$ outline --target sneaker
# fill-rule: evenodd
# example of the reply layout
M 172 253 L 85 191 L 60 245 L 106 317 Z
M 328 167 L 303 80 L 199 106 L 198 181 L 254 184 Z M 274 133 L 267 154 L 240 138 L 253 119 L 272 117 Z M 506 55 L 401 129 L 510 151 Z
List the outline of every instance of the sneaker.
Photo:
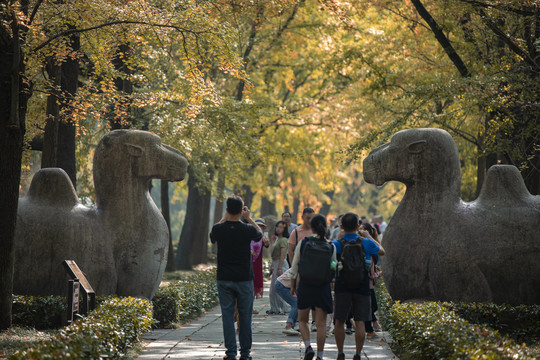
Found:
M 282 333 L 288 335 L 293 336 L 297 336 L 301 333 L 293 328 L 288 328 L 290 329 L 284 329 Z
M 276 312 L 271 310 L 267 310 L 266 313 L 268 315 L 272 315 L 276 314 Z
M 317 330 L 316 324 L 317 323 L 313 322 L 311 324 L 311 330 L 312 332 L 316 332 Z
M 356 353 L 353 357 L 353 360 L 361 360 L 361 356 L 357 354 Z
M 315 353 L 311 346 L 309 346 L 305 351 L 304 360 L 312 360 L 315 355 Z
M 345 331 L 346 334 L 349 335 L 353 334 L 354 333 L 354 329 L 350 328 L 347 328 Z
M 378 337 L 378 335 L 374 332 L 367 332 L 366 335 L 368 337 Z
M 345 360 L 345 354 L 343 353 L 340 354 L 339 353 L 336 360 Z

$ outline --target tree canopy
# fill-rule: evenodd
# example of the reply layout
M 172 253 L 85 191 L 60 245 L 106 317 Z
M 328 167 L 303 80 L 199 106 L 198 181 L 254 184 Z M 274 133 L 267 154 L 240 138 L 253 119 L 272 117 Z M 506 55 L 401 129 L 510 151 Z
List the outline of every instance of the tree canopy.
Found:
M 42 138 L 44 164 L 58 166 L 54 159 L 65 150 L 61 142 L 70 137 L 78 194 L 92 203 L 91 160 L 97 140 L 108 130 L 125 127 L 149 130 L 161 136 L 163 141 L 185 152 L 190 160 L 191 189 L 208 202 L 212 196 L 220 200 L 228 192 L 239 192 L 261 213 L 288 208 L 295 214 L 305 205 L 330 215 L 352 210 L 367 215 L 378 213 L 390 217 L 404 188 L 392 183 L 379 188 L 363 183 L 361 160 L 369 150 L 387 141 L 398 130 L 410 127 L 439 127 L 447 130 L 456 138 L 462 162 L 464 200 L 474 200 L 488 167 L 499 162 L 518 166 L 531 193 L 540 194 L 539 95 L 540 8 L 536 0 L 359 0 L 355 1 L 319 0 L 207 0 L 14 0 L 1 2 L 0 44 L 6 102 L 1 125 L 24 136 L 26 149 L 35 149 Z M 20 161 L 21 139 L 12 136 L 3 153 Z M 16 161 L 5 170 L 13 177 L 10 193 L 17 191 L 20 166 Z M 15 210 L 14 198 L 5 198 L 1 208 Z M 186 199 L 187 183 L 180 183 L 176 192 Z M 29 156 L 21 164 L 27 170 Z

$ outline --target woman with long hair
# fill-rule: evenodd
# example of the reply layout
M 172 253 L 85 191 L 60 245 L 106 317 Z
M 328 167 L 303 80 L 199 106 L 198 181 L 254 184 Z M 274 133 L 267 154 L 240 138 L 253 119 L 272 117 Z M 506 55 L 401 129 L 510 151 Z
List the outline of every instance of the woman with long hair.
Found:
M 336 255 L 335 246 L 327 241 L 325 237 L 327 229 L 327 222 L 325 217 L 321 215 L 315 215 L 310 222 L 311 228 L 314 234 L 301 240 L 295 251 L 290 274 L 291 280 L 291 295 L 297 295 L 299 328 L 306 348 L 304 358 L 306 360 L 311 360 L 316 355 L 310 344 L 310 332 L 308 326 L 310 308 L 315 308 L 315 319 L 317 330 L 317 359 L 322 359 L 326 337 L 326 322 L 327 314 L 333 313 L 333 306 L 331 292 L 331 266 L 335 267 L 336 261 Z M 316 273 L 328 274 L 322 282 L 307 281 Z M 308 246 L 312 248 L 318 248 L 317 252 L 308 250 Z M 315 259 L 315 253 L 320 254 Z M 306 256 L 301 256 L 304 251 Z M 303 275 L 298 277 L 299 272 Z M 323 267 L 328 265 L 328 269 Z
M 376 279 L 370 279 L 370 290 L 371 302 L 372 320 L 363 322 L 365 323 L 366 336 L 371 337 L 377 337 L 376 331 L 382 331 L 381 326 L 377 318 L 375 313 L 378 309 L 377 299 L 376 298 L 374 288 L 375 283 Z M 380 241 L 378 235 L 378 231 L 370 223 L 364 223 L 360 225 L 359 230 L 366 230 L 375 241 L 380 245 Z M 373 266 L 377 265 L 378 260 L 378 256 L 371 256 L 371 261 Z
M 266 226 L 264 219 L 260 218 L 254 221 L 263 232 L 263 236 L 261 240 L 257 241 L 252 241 L 251 246 L 253 267 L 254 279 L 253 277 L 255 299 L 259 299 L 263 297 L 263 267 L 262 263 L 263 255 L 263 247 L 269 247 L 269 241 L 267 237 Z M 254 310 L 254 314 L 258 314 L 258 310 Z
M 288 244 L 288 229 L 287 224 L 283 221 L 278 221 L 275 226 L 274 235 L 272 238 L 273 242 L 271 248 L 271 259 L 272 257 L 271 270 L 272 276 L 271 281 L 269 299 L 270 297 L 270 310 L 267 311 L 267 314 L 283 314 L 289 311 L 289 306 L 276 292 L 274 287 L 277 278 L 287 270 L 288 266 L 285 260 L 286 259 Z

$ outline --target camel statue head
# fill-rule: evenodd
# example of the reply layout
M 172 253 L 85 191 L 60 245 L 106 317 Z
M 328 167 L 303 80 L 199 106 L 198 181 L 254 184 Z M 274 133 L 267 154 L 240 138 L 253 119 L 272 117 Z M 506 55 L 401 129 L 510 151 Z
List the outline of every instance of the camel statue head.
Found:
M 392 136 L 391 141 L 373 150 L 363 162 L 364 177 L 367 182 L 380 186 L 389 181 L 399 181 L 408 186 L 422 182 L 426 182 L 443 185 L 447 188 L 453 184 L 459 184 L 461 180 L 460 165 L 457 148 L 451 136 L 445 130 L 426 128 L 401 130 Z
M 118 179 L 129 179 L 129 184 L 137 181 L 145 187 L 151 179 L 160 179 L 170 181 L 179 181 L 184 179 L 186 175 L 188 162 L 180 151 L 162 143 L 158 136 L 149 132 L 134 130 L 114 130 L 103 137 L 95 150 L 94 163 L 94 177 L 98 206 L 100 202 L 103 188 L 111 188 L 118 184 L 125 186 L 126 182 L 119 182 Z

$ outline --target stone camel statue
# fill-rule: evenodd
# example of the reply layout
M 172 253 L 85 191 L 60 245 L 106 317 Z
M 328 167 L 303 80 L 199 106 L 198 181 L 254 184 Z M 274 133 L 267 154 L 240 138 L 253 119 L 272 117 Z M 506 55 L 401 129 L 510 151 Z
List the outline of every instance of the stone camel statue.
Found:
M 381 257 L 385 282 L 391 296 L 397 300 L 421 299 L 428 300 L 505 303 L 514 304 L 540 304 L 540 196 L 534 196 L 529 193 L 517 168 L 509 165 L 497 165 L 490 168 L 478 198 L 472 202 L 463 202 L 460 197 L 461 172 L 457 148 L 452 138 L 446 131 L 438 129 L 408 129 L 396 133 L 388 143 L 373 150 L 363 162 L 365 181 L 379 186 L 390 180 L 400 181 L 406 185 L 406 191 L 385 232 L 383 241 L 387 256 Z
M 154 178 L 175 181 L 184 179 L 188 164 L 186 158 L 177 150 L 162 143 L 159 137 L 146 131 L 128 130 L 115 130 L 104 136 L 95 150 L 93 171 L 96 195 L 96 207 L 88 207 L 81 204 L 70 180 L 65 172 L 58 168 L 45 168 L 35 174 L 27 196 L 19 200 L 18 218 L 16 227 L 14 289 L 14 294 L 39 295 L 65 295 L 67 290 L 66 273 L 61 263 L 66 259 L 75 260 L 98 295 L 114 294 L 125 296 L 152 298 L 160 283 L 166 265 L 168 249 L 168 229 L 165 221 L 149 194 L 149 181 Z

